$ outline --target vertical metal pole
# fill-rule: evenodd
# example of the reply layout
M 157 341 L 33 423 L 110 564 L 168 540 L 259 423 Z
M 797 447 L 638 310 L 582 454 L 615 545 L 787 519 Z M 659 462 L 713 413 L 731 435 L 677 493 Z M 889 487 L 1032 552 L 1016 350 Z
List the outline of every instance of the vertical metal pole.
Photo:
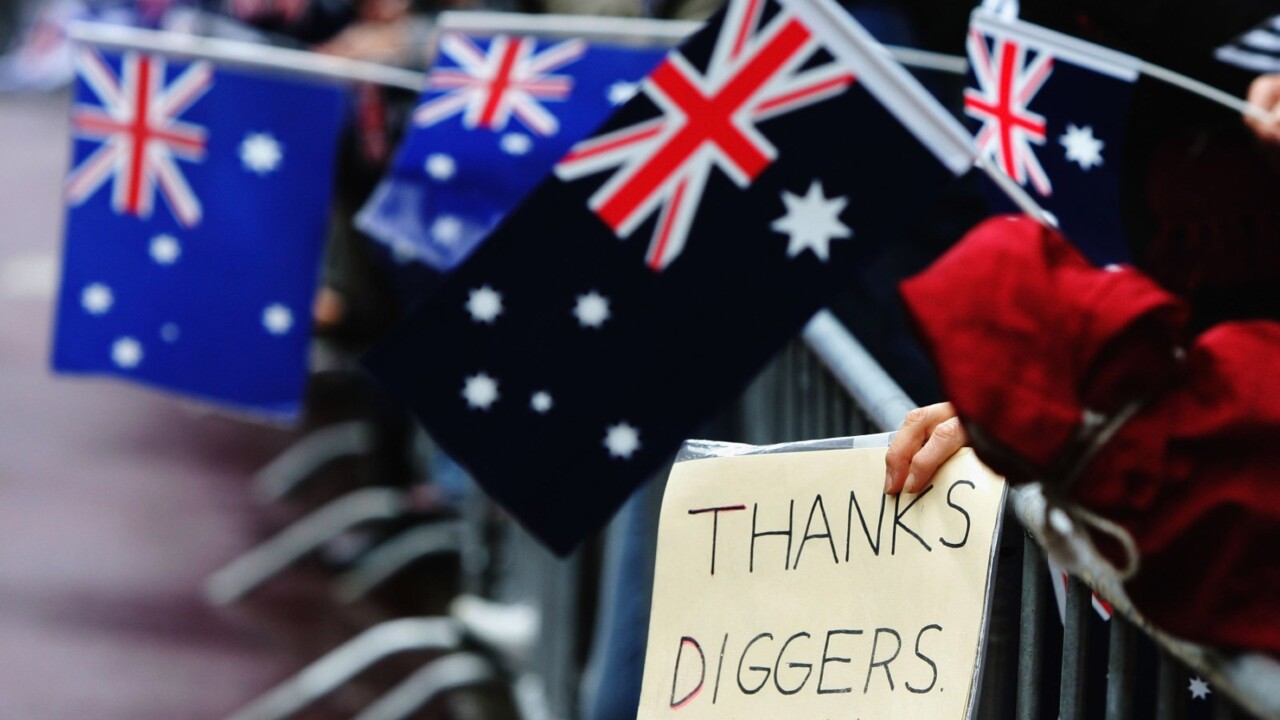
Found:
M 1115 613 L 1110 621 L 1106 707 L 1106 720 L 1129 720 L 1133 714 L 1134 676 L 1135 664 L 1135 639 L 1133 625 Z
M 1157 689 L 1156 720 L 1179 720 L 1183 715 L 1183 696 L 1185 683 L 1184 674 L 1177 662 L 1165 652 L 1161 652 L 1159 658 Z
M 1036 720 L 1040 719 L 1043 631 L 1043 620 L 1045 607 L 1044 562 L 1035 541 L 1025 534 L 1022 565 L 1022 578 L 1016 713 L 1017 720 Z
M 795 354 L 794 345 L 788 345 L 779 357 L 776 390 L 778 412 L 777 417 L 778 425 L 770 442 L 775 443 L 792 440 L 794 408 L 795 380 L 794 358 Z
M 829 417 L 828 408 L 831 389 L 827 374 L 815 357 L 810 353 L 806 352 L 811 373 L 814 378 L 814 390 L 810 399 L 810 412 L 813 416 L 812 437 L 829 437 L 832 433 L 831 423 Z
M 811 428 L 813 417 L 812 407 L 810 401 L 814 393 L 813 377 L 811 373 L 810 354 L 796 342 L 794 350 L 797 374 L 795 380 L 797 387 L 797 392 L 795 398 L 795 413 L 796 425 L 791 440 L 804 440 L 812 437 Z
M 808 372 L 807 363 L 808 359 L 807 352 L 797 343 L 792 344 L 792 363 L 793 375 L 791 380 L 793 384 L 792 405 L 792 426 L 789 431 L 787 440 L 794 441 L 805 439 L 807 421 L 806 414 L 806 407 L 807 399 L 811 391 L 811 379 Z
M 1084 715 L 1084 703 L 1086 683 L 1085 665 L 1088 649 L 1088 614 L 1091 610 L 1091 591 L 1082 583 L 1072 577 L 1067 585 L 1060 693 L 1059 720 L 1081 720 Z
M 775 409 L 771 403 L 776 374 L 775 363 L 770 363 L 753 381 L 747 388 L 739 402 L 741 436 L 737 439 L 750 444 L 764 444 L 769 442 L 768 436 L 767 419 L 773 415 Z
M 835 382 L 829 380 L 828 384 L 830 388 L 830 406 L 828 411 L 830 415 L 832 424 L 832 436 L 841 437 L 850 436 L 851 417 L 853 410 L 847 396 Z

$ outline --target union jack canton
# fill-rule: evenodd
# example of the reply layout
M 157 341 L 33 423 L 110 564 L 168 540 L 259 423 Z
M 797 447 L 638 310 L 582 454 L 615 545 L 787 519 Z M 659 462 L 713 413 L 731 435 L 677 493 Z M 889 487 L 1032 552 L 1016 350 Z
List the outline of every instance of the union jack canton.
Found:
M 126 52 L 118 78 L 98 53 L 90 51 L 80 54 L 80 75 L 100 104 L 81 104 L 76 106 L 71 120 L 74 137 L 102 143 L 100 147 L 69 174 L 66 188 L 67 200 L 75 207 L 89 199 L 109 180 L 113 179 L 111 199 L 114 212 L 148 219 L 153 211 L 157 186 L 176 219 L 186 228 L 199 224 L 203 208 L 175 160 L 202 162 L 207 148 L 207 130 L 204 126 L 180 120 L 180 116 L 207 92 L 212 85 L 213 67 L 207 62 L 193 63 L 170 82 L 165 83 L 166 62 L 163 57 Z
M 840 93 L 853 81 L 853 74 L 833 60 L 808 69 L 803 66 L 822 46 L 809 29 L 795 15 L 784 10 L 760 27 L 765 0 L 731 3 L 706 72 L 699 72 L 680 52 L 673 52 L 642 84 L 643 92 L 664 112 L 661 116 L 577 144 L 556 167 L 557 176 L 568 181 L 614 167 L 621 167 L 590 199 L 590 206 L 620 238 L 631 235 L 639 224 L 657 211 L 660 215 L 645 258 L 650 268 L 660 272 L 681 255 L 712 167 L 719 167 L 740 189 L 748 186 L 778 157 L 778 150 L 757 127 L 765 120 L 807 107 Z
M 579 39 L 565 41 L 535 53 L 536 38 L 499 36 L 493 39 L 486 52 L 469 38 L 459 33 L 447 33 L 441 39 L 440 52 L 455 61 L 459 67 L 434 68 L 427 77 L 427 91 L 448 91 L 444 95 L 419 105 L 414 114 L 414 122 L 423 128 L 435 124 L 455 114 L 462 113 L 466 128 L 484 127 L 495 131 L 505 129 L 513 115 L 532 131 L 542 136 L 555 135 L 559 126 L 558 119 L 541 104 L 539 100 L 565 100 L 573 86 L 573 77 L 550 73 L 582 57 L 588 45 Z

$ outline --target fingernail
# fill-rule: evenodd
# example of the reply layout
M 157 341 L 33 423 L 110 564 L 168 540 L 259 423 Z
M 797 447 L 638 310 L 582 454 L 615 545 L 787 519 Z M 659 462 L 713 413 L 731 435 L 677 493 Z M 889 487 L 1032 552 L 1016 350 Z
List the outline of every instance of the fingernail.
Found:
M 911 493 L 915 492 L 915 477 L 913 473 L 909 473 L 906 478 L 903 488 L 904 492 Z
M 884 491 L 888 493 L 892 484 L 892 477 L 887 471 L 884 484 Z

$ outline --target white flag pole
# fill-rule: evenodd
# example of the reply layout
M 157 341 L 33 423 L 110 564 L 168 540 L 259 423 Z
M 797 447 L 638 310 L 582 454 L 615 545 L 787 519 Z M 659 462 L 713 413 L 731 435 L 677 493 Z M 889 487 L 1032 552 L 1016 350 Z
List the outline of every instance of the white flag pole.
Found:
M 71 39 L 96 46 L 161 53 L 186 58 L 210 60 L 237 66 L 280 71 L 330 80 L 353 82 L 367 82 L 419 92 L 426 86 L 424 73 L 368 62 L 354 60 L 318 53 L 245 42 L 100 23 L 74 22 L 67 32 Z
M 1140 67 L 1141 72 L 1155 78 L 1197 95 L 1237 112 L 1264 122 L 1275 122 L 1278 118 L 1266 110 L 1205 83 L 1156 65 L 1143 61 Z
M 974 166 L 987 175 L 1006 196 L 1024 213 L 1046 227 L 1058 228 L 1058 224 L 1056 218 L 1037 204 L 1024 188 L 1015 181 L 1000 168 L 992 163 L 989 158 L 980 154 L 974 159 Z
M 545 36 L 575 37 L 616 41 L 641 41 L 651 44 L 677 45 L 703 26 L 703 22 L 595 16 L 509 13 L 474 11 L 446 11 L 438 14 L 437 29 L 476 34 L 527 33 Z M 891 56 L 906 66 L 958 74 L 967 73 L 967 61 L 962 57 L 899 46 L 885 45 Z
M 998 5 L 1007 0 L 991 0 L 973 13 L 974 23 L 991 27 L 993 31 L 1010 34 L 1049 46 L 1048 52 L 1056 57 L 1062 52 L 1076 64 L 1095 65 L 1099 69 L 1111 66 L 1139 74 L 1143 74 L 1172 85 L 1238 113 L 1266 122 L 1274 122 L 1278 118 L 1266 110 L 1203 82 L 1128 54 L 1113 50 L 1062 32 L 1019 20 L 1016 15 L 1010 16 L 993 11 L 988 5 Z
M 281 71 L 324 79 L 349 82 L 366 82 L 418 92 L 425 88 L 425 74 L 421 72 L 319 53 L 240 41 L 101 23 L 78 21 L 71 24 L 68 34 L 71 39 L 96 46 L 161 53 L 179 57 L 210 60 L 236 66 Z M 548 36 L 580 37 L 674 45 L 702 26 L 701 22 L 582 16 L 447 11 L 440 14 L 437 29 L 481 34 L 522 32 Z M 887 46 L 889 54 L 907 66 L 960 74 L 966 72 L 963 58 L 903 47 Z
M 902 46 L 890 45 L 883 45 L 892 57 L 904 66 L 921 69 L 932 70 L 958 75 L 965 75 L 968 71 L 968 62 L 964 57 L 945 54 Z
M 510 13 L 476 11 L 443 11 L 437 17 L 437 29 L 473 34 L 531 34 L 546 37 L 561 37 L 620 42 L 632 42 L 648 45 L 677 45 L 703 26 L 703 22 L 604 16 Z

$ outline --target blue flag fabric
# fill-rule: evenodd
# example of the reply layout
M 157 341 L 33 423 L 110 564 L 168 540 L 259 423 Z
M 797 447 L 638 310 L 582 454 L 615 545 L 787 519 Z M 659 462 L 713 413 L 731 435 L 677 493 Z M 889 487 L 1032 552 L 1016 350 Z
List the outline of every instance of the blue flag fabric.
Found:
M 706 27 L 661 63 L 643 84 L 643 92 L 614 115 L 596 135 L 576 145 L 492 236 L 366 358 L 368 367 L 411 406 L 437 440 L 533 533 L 559 552 L 566 552 L 599 527 L 636 487 L 664 464 L 701 423 L 732 398 L 825 301 L 851 268 L 866 262 L 973 160 L 968 136 L 836 3 L 825 0 L 732 0 Z
M 345 96 L 339 88 L 224 69 L 205 62 L 181 63 L 137 52 L 109 53 L 87 48 L 80 53 L 72 119 L 73 154 L 65 189 L 68 206 L 62 276 L 52 363 L 61 372 L 111 374 L 243 411 L 289 419 L 298 414 L 304 387 L 313 298 L 328 219 L 336 141 L 345 110 Z
M 1056 218 L 1061 228 L 1090 259 L 1099 264 L 1126 262 L 1130 256 L 1121 213 L 1121 172 L 1123 145 L 1133 87 L 1142 63 L 1134 57 L 1034 25 L 978 10 L 972 16 L 967 44 L 971 85 L 965 94 L 965 114 L 972 119 L 978 151 L 1027 189 L 1033 199 Z M 1018 212 L 1005 195 L 990 185 L 987 193 L 998 211 Z
M 548 41 L 526 36 L 504 36 L 478 40 L 459 33 L 448 33 L 441 38 L 439 58 L 428 76 L 428 85 L 411 119 L 410 130 L 389 173 L 357 217 L 358 228 L 391 248 L 399 259 L 416 259 L 439 271 L 447 271 L 462 261 L 518 202 L 540 182 L 572 144 L 585 137 L 636 92 L 638 82 L 664 57 L 666 48 L 593 44 L 578 39 Z

